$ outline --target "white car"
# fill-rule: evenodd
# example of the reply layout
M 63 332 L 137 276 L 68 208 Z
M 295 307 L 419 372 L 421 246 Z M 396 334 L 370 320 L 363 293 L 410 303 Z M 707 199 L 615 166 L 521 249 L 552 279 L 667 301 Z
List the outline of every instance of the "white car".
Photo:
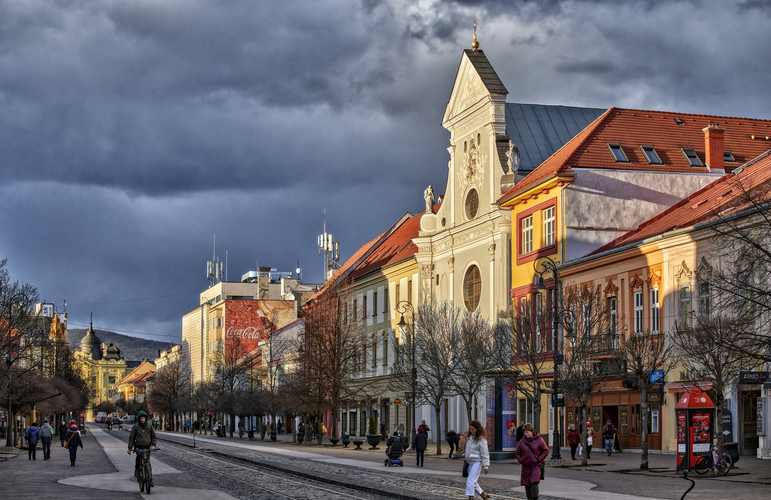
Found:
M 123 417 L 122 416 L 121 421 L 123 425 L 133 425 L 136 421 L 136 416 L 132 415 L 127 415 Z

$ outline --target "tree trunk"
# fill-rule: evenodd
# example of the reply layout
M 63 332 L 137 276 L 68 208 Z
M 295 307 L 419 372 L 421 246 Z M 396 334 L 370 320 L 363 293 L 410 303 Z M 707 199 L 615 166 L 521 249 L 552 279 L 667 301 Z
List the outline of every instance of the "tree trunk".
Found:
M 725 437 L 722 431 L 723 413 L 723 409 L 724 399 L 722 395 L 722 391 L 716 391 L 716 396 L 715 400 L 716 408 L 716 419 L 714 424 L 715 428 L 715 432 L 717 435 L 717 449 L 722 450 L 725 443 Z
M 470 424 L 471 420 L 472 422 L 471 414 L 472 408 L 471 399 L 465 401 L 466 405 L 468 422 Z
M 443 441 L 437 437 L 441 435 L 441 401 L 439 406 L 435 406 L 436 424 L 437 448 L 436 455 L 442 455 L 441 442 Z
M 582 439 L 581 439 L 583 451 L 582 452 L 582 465 L 587 465 L 587 457 L 588 453 L 587 440 L 587 432 L 588 426 L 586 425 L 587 419 L 587 408 L 586 403 L 582 403 L 581 406 L 582 422 L 581 426 L 582 430 Z
M 648 414 L 647 391 L 643 383 L 640 390 L 641 402 L 642 423 L 641 442 L 641 447 L 642 451 L 640 469 L 645 470 L 649 469 L 648 458 Z
M 533 411 L 533 420 L 532 424 L 534 428 L 534 430 L 540 434 L 540 426 L 541 404 L 541 394 L 537 393 L 534 398 Z

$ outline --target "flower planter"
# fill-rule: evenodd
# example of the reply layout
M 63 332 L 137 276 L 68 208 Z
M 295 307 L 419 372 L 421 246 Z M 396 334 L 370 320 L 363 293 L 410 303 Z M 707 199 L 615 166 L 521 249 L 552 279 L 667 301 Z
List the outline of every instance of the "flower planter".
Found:
M 380 445 L 381 437 L 379 434 L 368 434 L 366 435 L 367 443 L 372 447 L 368 448 L 371 450 L 375 450 L 379 449 L 377 446 L 379 443 Z
M 340 440 L 337 438 L 330 438 L 329 440 L 332 444 L 333 448 L 335 446 L 337 446 L 337 444 Z
M 352 442 L 356 447 L 355 446 L 355 450 L 360 450 L 362 449 L 361 446 L 364 442 L 364 440 L 360 439 L 353 439 Z
M 304 433 L 298 433 L 296 437 L 298 443 L 302 444 L 304 440 Z
M 350 436 L 347 434 L 343 434 L 342 439 L 342 444 L 347 448 L 351 441 Z

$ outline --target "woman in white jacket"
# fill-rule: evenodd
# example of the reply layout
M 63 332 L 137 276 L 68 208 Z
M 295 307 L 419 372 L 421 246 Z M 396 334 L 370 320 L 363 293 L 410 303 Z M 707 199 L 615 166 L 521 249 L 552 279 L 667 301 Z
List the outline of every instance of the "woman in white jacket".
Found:
M 483 467 L 484 473 L 488 475 L 489 467 L 489 453 L 486 432 L 484 428 L 478 420 L 473 420 L 470 425 L 465 448 L 465 461 L 468 462 L 468 475 L 466 485 L 466 494 L 469 499 L 473 500 L 477 493 L 485 500 L 487 500 L 489 495 L 482 490 L 478 483 L 478 479 Z

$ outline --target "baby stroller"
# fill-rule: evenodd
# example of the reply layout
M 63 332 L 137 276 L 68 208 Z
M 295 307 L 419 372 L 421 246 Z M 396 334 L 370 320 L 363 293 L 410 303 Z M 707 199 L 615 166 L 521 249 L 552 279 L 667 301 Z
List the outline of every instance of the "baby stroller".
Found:
M 403 453 L 403 447 L 399 436 L 392 436 L 389 440 L 387 444 L 388 446 L 386 451 L 387 457 L 384 461 L 384 466 L 399 466 L 403 467 L 404 463 L 401 457 Z

